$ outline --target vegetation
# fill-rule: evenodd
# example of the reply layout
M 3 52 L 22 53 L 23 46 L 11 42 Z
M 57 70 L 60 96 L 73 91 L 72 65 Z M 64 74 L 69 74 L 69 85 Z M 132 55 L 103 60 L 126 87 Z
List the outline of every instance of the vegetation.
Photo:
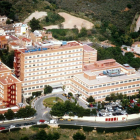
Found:
M 41 21 L 41 25 L 43 26 L 56 25 L 60 24 L 60 23 L 64 22 L 64 18 L 61 16 L 56 12 L 49 11 L 51 12 L 47 12 L 47 16 L 42 20 Z
M 44 92 L 44 94 L 52 93 L 53 88 L 49 85 L 45 85 Z
M 26 108 L 21 108 L 16 112 L 18 113 L 14 113 L 13 110 L 9 109 L 8 110 L 8 111 L 3 114 L 5 115 L 1 114 L 0 115 L 0 120 L 3 120 L 4 122 L 5 119 L 10 120 L 17 118 L 23 118 L 32 117 L 36 112 L 37 111 L 29 106 L 24 107 Z
M 64 103 L 57 102 L 59 103 L 54 104 L 54 106 L 53 106 L 51 111 L 50 114 L 54 116 L 59 116 L 60 117 L 65 115 L 66 114 L 73 113 L 73 114 L 78 116 L 79 117 L 86 116 L 90 116 L 90 110 L 89 109 L 85 109 L 82 107 L 78 105 L 75 104 L 77 103 L 73 103 L 69 101 L 65 101 Z
M 85 140 L 86 138 L 86 136 L 85 135 L 78 132 L 77 133 L 73 135 L 73 139 L 76 140 Z
M 11 68 L 13 68 L 14 55 L 14 51 L 8 52 L 8 47 L 7 50 L 0 50 L 0 58 L 2 62 L 6 65 Z
M 95 102 L 95 100 L 91 95 L 88 99 L 87 97 L 87 102 Z
M 126 64 L 126 63 L 133 67 L 134 68 L 138 69 L 139 67 L 140 69 L 140 58 L 134 58 L 134 57 L 133 53 L 129 52 L 125 53 L 124 57 L 121 52 L 121 48 L 119 47 L 111 47 L 109 48 L 105 48 L 107 49 L 102 48 L 98 48 L 98 52 L 97 57 L 98 60 L 110 59 L 111 58 L 115 59 L 118 63 L 122 64 Z
M 35 18 L 34 17 L 31 21 L 30 19 L 30 24 L 29 22 L 31 29 L 31 31 L 34 32 L 36 30 L 41 30 L 42 28 L 40 24 L 40 21 Z
M 12 111 L 14 110 L 8 109 L 8 111 L 4 113 L 4 115 L 7 120 L 11 120 L 14 119 L 15 115 L 16 114 Z
M 33 107 L 32 109 L 31 106 L 26 106 L 25 108 L 21 108 L 17 111 L 16 116 L 16 117 L 20 118 L 24 118 L 31 117 L 36 113 L 36 111 Z
M 45 107 L 50 107 L 51 109 L 53 105 L 59 102 L 63 102 L 63 100 L 58 97 L 52 97 L 44 99 L 43 104 Z
M 92 140 L 96 139 L 101 140 L 112 140 L 129 139 L 133 139 L 135 135 L 136 139 L 139 139 L 140 135 L 140 126 L 123 127 L 119 128 L 118 127 L 111 129 L 113 128 L 96 128 L 97 132 L 98 133 L 94 132 L 93 134 L 94 127 L 77 126 L 73 125 L 74 126 L 68 125 L 60 125 L 60 127 L 59 129 L 51 128 L 38 128 L 38 130 L 34 130 L 30 128 L 29 128 L 27 132 L 27 129 L 22 129 L 17 132 L 18 133 L 12 132 L 5 132 L 5 134 L 2 130 L 0 137 L 0 139 L 5 140 L 26 140 L 28 137 L 28 140 L 37 140 L 38 137 L 38 140 L 42 140 L 45 138 L 46 138 L 45 140 L 56 140 L 59 136 L 59 140 L 73 140 L 73 135 L 80 132 L 80 134 L 84 134 L 87 140 Z M 52 137 L 53 135 L 53 139 Z M 66 127 L 63 127 L 64 126 Z M 43 132 L 44 131 L 46 132 Z

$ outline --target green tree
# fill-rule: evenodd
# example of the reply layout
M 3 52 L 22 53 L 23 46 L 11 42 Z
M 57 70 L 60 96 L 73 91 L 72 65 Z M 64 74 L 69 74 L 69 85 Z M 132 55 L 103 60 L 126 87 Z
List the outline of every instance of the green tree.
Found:
M 11 21 L 8 19 L 7 18 L 6 24 L 11 24 Z
M 25 118 L 33 116 L 36 112 L 37 111 L 33 108 L 30 107 L 32 106 L 27 106 L 24 108 L 20 108 L 17 112 L 16 117 L 21 118 Z
M 30 139 L 26 136 L 20 139 L 21 140 L 28 140 Z
M 83 134 L 78 132 L 77 133 L 73 135 L 73 139 L 76 140 L 85 140 L 86 138 L 87 137 Z
M 81 37 L 83 37 L 87 36 L 87 30 L 84 26 L 83 29 L 82 27 L 78 36 Z
M 8 111 L 4 113 L 4 115 L 7 120 L 11 120 L 14 119 L 15 115 L 13 111 L 14 110 L 8 109 Z
M 45 130 L 42 130 L 38 132 L 36 136 L 35 140 L 48 140 L 47 137 L 47 132 L 46 134 Z
M 0 114 L 0 120 L 5 120 L 5 118 L 3 114 Z
M 44 94 L 52 93 L 53 88 L 49 85 L 45 85 L 44 92 Z
M 41 30 L 42 28 L 40 24 L 40 21 L 34 18 L 30 21 L 29 25 L 30 23 L 31 30 L 32 32 L 36 30 Z
M 59 103 L 54 104 L 54 105 L 51 110 L 50 113 L 51 115 L 60 117 L 64 115 L 65 113 L 65 107 L 63 103 L 57 102 Z
M 54 140 L 58 140 L 60 138 L 60 134 L 58 132 L 54 132 L 53 134 L 53 138 Z
M 70 92 L 67 94 L 72 97 L 74 95 Z
M 87 102 L 95 102 L 95 100 L 91 95 L 88 99 L 87 97 Z

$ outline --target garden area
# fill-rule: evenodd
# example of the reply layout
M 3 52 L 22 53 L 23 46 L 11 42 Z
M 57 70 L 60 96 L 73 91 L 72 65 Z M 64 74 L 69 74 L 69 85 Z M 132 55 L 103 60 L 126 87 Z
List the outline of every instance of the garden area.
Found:
M 64 101 L 58 97 L 52 97 L 44 99 L 43 104 L 46 108 L 47 107 L 52 108 L 53 105 L 59 102 L 60 102 L 60 103 Z

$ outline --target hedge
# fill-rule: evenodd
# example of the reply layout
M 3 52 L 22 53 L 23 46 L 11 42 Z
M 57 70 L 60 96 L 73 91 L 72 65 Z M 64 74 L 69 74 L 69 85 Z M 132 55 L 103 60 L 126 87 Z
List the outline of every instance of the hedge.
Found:
M 21 128 L 14 128 L 10 129 L 10 132 L 13 132 L 21 130 Z
M 10 131 L 8 130 L 3 130 L 1 131 L 0 132 L 2 133 L 6 133 Z
M 40 125 L 34 125 L 30 127 L 32 128 L 47 128 L 49 126 L 46 124 L 42 124 Z
M 81 126 L 71 125 L 59 125 L 60 128 L 65 129 L 81 129 Z

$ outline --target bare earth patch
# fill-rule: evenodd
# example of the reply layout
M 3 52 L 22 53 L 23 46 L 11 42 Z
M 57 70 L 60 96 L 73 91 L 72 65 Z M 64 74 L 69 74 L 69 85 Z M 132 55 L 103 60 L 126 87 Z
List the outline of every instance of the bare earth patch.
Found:
M 29 17 L 25 19 L 24 23 L 28 23 L 31 19 L 32 21 L 33 16 L 34 17 L 37 19 L 43 18 L 48 15 L 46 14 L 48 13 L 41 11 L 43 12 L 34 11 L 36 12 L 32 13 Z
M 64 12 L 59 12 L 58 14 L 64 18 L 66 20 L 62 23 L 64 27 L 64 29 L 69 29 L 67 28 L 71 29 L 74 28 L 75 24 L 76 26 L 79 30 L 83 27 L 85 27 L 87 29 L 91 29 L 92 28 L 94 24 L 93 23 L 81 18 L 76 17 L 71 15 Z M 58 29 L 58 25 L 52 25 L 48 26 L 46 26 L 43 28 L 50 29 Z

